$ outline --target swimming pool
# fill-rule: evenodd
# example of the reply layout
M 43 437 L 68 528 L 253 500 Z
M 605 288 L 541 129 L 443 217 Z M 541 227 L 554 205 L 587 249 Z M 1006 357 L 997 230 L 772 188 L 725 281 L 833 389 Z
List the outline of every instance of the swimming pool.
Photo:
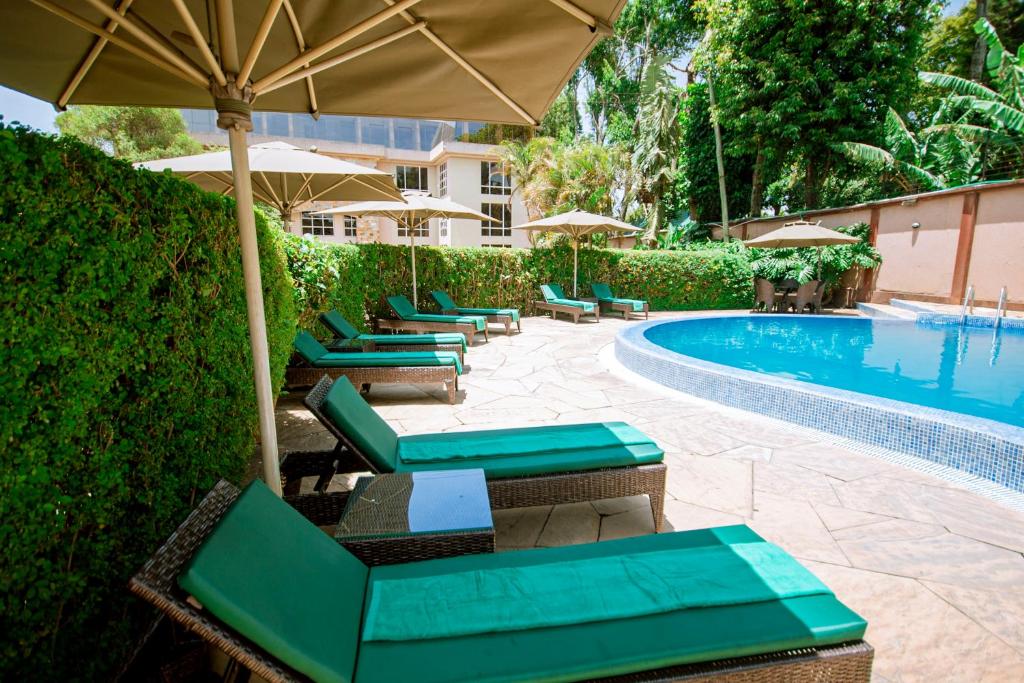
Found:
M 1024 330 L 962 327 L 957 325 L 839 316 L 756 315 L 708 315 L 640 323 L 621 331 L 615 341 L 615 356 L 625 367 L 666 386 L 704 398 L 928 460 L 980 476 L 1017 491 L 1024 491 Z

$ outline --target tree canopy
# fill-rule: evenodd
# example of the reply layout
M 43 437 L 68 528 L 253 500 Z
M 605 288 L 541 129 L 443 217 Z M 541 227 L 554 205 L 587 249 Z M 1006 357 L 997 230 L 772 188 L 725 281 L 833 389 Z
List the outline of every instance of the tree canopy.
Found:
M 74 136 L 113 155 L 133 162 L 196 154 L 202 152 L 202 145 L 188 134 L 181 112 L 175 109 L 165 109 L 130 106 L 73 106 L 56 117 L 56 125 L 62 134 Z

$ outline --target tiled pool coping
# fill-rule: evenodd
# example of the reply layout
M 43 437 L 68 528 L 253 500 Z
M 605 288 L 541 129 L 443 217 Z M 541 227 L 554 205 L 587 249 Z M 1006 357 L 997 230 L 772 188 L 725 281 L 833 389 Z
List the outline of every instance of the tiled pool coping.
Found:
M 677 353 L 650 342 L 644 334 L 652 327 L 679 322 L 695 322 L 715 316 L 698 316 L 651 321 L 632 325 L 616 335 L 615 358 L 626 368 L 663 385 L 706 399 L 827 432 L 856 441 L 915 456 L 984 478 L 1013 490 L 1024 492 L 1024 429 L 995 421 L 720 365 Z M 906 321 L 885 320 L 878 324 L 914 324 Z

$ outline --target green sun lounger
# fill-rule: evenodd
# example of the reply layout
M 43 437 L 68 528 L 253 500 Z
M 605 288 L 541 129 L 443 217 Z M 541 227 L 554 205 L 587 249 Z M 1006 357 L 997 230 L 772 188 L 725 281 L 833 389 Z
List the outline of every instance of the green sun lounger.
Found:
M 306 366 L 289 367 L 286 373 L 286 383 L 290 386 L 312 386 L 326 374 L 330 377 L 346 377 L 353 385 L 368 389 L 371 384 L 414 384 L 441 383 L 445 385 L 450 402 L 454 403 L 458 380 L 458 376 L 462 374 L 462 364 L 457 354 L 448 352 L 331 352 L 307 332 L 300 330 L 293 343 L 295 350 Z
M 419 333 L 427 332 L 432 333 L 457 332 L 464 334 L 469 344 L 473 343 L 475 334 L 482 332 L 486 341 L 488 337 L 486 318 L 481 316 L 425 314 L 418 312 L 408 298 L 402 295 L 387 297 L 387 302 L 399 320 L 377 320 L 378 329 L 389 329 Z
M 562 313 L 571 316 L 574 322 L 579 322 L 580 317 L 590 315 L 599 321 L 599 306 L 593 302 L 571 299 L 566 296 L 560 286 L 556 284 L 548 283 L 540 287 L 544 301 L 533 302 L 538 310 L 550 312 L 552 319 L 557 319 L 557 314 Z
M 488 322 L 502 323 L 505 327 L 506 334 L 510 334 L 512 322 L 516 324 L 517 330 L 521 331 L 519 310 L 512 308 L 476 308 L 458 307 L 445 291 L 435 290 L 429 293 L 444 314 L 467 315 L 477 316 L 476 315 L 484 316 Z
M 335 340 L 326 346 L 331 351 L 359 349 L 367 351 L 442 351 L 456 353 L 463 362 L 467 345 L 465 335 L 457 333 L 417 334 L 371 334 L 361 333 L 353 326 L 336 309 L 319 314 L 319 321 L 335 335 Z
M 643 313 L 646 320 L 649 315 L 649 305 L 647 301 L 633 299 L 617 298 L 613 296 L 609 286 L 604 283 L 592 283 L 591 288 L 594 295 L 597 299 L 602 310 L 611 310 L 621 312 L 624 319 L 628 320 L 631 313 Z
M 790 556 L 743 525 L 646 536 L 579 545 L 463 556 L 404 564 L 368 567 L 257 480 L 241 492 L 221 481 L 129 584 L 132 590 L 267 680 L 336 683 L 577 681 L 625 675 L 632 681 L 698 679 L 759 680 L 814 681 L 837 680 L 868 683 L 873 649 L 862 640 L 867 623 Z

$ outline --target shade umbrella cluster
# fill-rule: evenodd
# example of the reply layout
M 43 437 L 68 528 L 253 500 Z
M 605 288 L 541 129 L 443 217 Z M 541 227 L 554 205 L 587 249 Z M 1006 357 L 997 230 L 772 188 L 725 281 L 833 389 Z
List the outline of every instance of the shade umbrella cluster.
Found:
M 473 219 L 490 222 L 495 221 L 491 217 L 452 201 L 444 199 L 435 198 L 421 192 L 404 192 L 401 197 L 402 201 L 381 201 L 361 202 L 321 212 L 321 216 L 339 214 L 354 216 L 373 216 L 390 218 L 407 231 L 409 237 L 414 306 L 418 306 L 415 243 L 415 236 L 418 230 L 435 218 L 462 219 Z
M 247 145 L 253 106 L 270 111 L 467 119 L 536 126 L 584 56 L 608 33 L 625 0 L 588 0 L 583 7 L 569 0 L 535 0 L 513 3 L 466 0 L 352 0 L 343 3 L 318 0 L 268 0 L 262 3 L 227 0 L 10 0 L 1 3 L 0 84 L 62 106 L 88 104 L 215 108 L 218 126 L 228 132 L 245 280 L 265 480 L 280 494 L 276 433 Z
M 567 212 L 514 227 L 513 229 L 524 230 L 536 232 L 549 232 L 565 234 L 571 236 L 573 247 L 573 297 L 577 296 L 578 264 L 578 252 L 580 239 L 589 234 L 606 233 L 635 232 L 639 229 L 627 223 L 605 216 L 577 210 Z
M 858 243 L 860 239 L 823 227 L 819 224 L 801 220 L 787 223 L 778 229 L 761 236 L 744 241 L 744 245 L 748 247 L 772 249 L 777 248 L 797 248 L 816 247 L 818 254 L 818 269 L 817 278 L 821 280 L 822 266 L 822 253 L 821 248 L 825 246 Z
M 293 209 L 308 202 L 325 201 L 400 200 L 401 196 L 390 173 L 301 149 L 280 141 L 250 145 L 248 156 L 254 198 L 278 209 L 286 229 Z M 230 151 L 215 152 L 136 163 L 136 167 L 157 171 L 168 170 L 197 184 L 204 189 L 229 195 L 234 189 Z

